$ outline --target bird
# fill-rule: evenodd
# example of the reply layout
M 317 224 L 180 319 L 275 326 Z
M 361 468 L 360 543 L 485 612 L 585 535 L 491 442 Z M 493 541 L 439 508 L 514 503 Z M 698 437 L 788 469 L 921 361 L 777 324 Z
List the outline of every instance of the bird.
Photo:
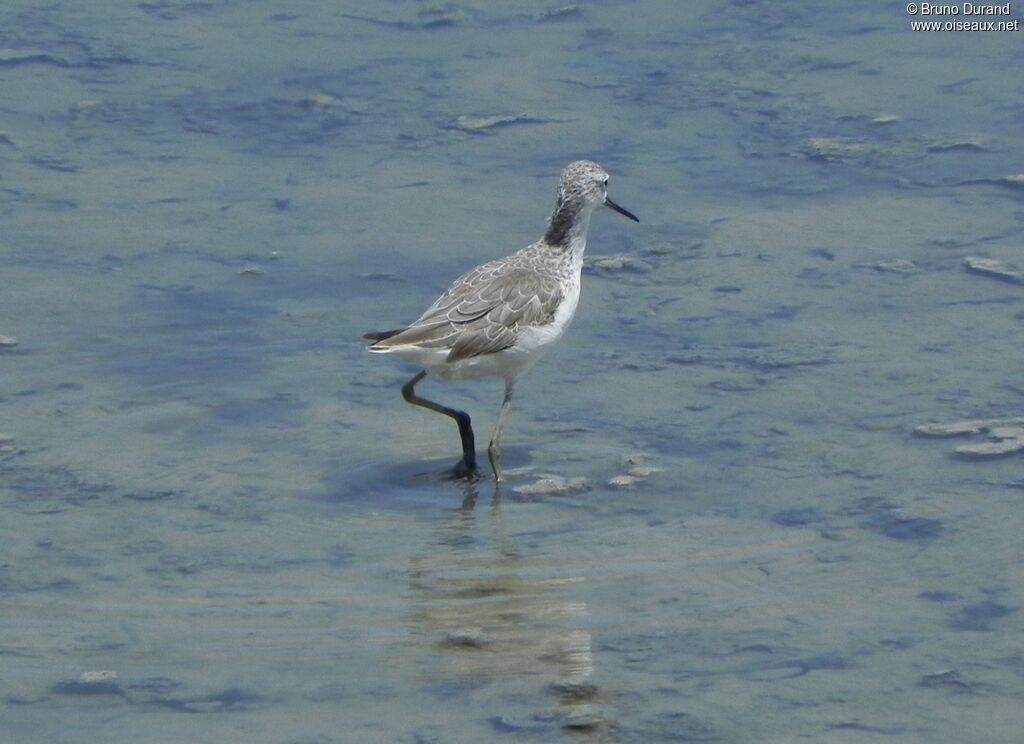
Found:
M 458 424 L 463 456 L 452 472 L 455 477 L 479 477 L 471 418 L 467 413 L 421 397 L 414 388 L 427 376 L 443 380 L 502 379 L 505 385 L 503 399 L 488 447 L 488 458 L 497 484 L 504 480 L 501 462 L 502 438 L 516 383 L 563 334 L 575 315 L 580 294 L 583 260 L 591 214 L 601 205 L 637 223 L 640 219 L 608 197 L 609 173 L 590 160 L 578 160 L 565 167 L 560 176 L 554 207 L 542 238 L 511 255 L 481 264 L 459 276 L 419 318 L 403 328 L 365 333 L 370 353 L 392 355 L 422 368 L 400 388 L 406 402 L 449 416 Z

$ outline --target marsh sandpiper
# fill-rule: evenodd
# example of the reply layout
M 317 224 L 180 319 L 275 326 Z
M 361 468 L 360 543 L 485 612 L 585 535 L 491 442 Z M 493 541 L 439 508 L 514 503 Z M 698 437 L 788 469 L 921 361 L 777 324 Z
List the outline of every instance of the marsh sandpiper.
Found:
M 469 414 L 417 396 L 415 386 L 428 374 L 448 381 L 494 377 L 505 380 L 504 398 L 487 451 L 496 482 L 504 480 L 500 463 L 502 435 L 516 382 L 563 333 L 575 314 L 580 293 L 582 264 L 590 218 L 595 208 L 603 205 L 638 223 L 638 218 L 607 197 L 609 175 L 595 163 L 583 160 L 570 163 L 561 173 L 554 210 L 542 239 L 507 257 L 485 263 L 461 275 L 413 324 L 399 329 L 368 333 L 363 337 L 372 341 L 368 351 L 396 356 L 423 368 L 401 388 L 405 401 L 450 416 L 459 426 L 463 455 L 455 470 L 456 476 L 473 476 L 477 471 L 474 435 Z

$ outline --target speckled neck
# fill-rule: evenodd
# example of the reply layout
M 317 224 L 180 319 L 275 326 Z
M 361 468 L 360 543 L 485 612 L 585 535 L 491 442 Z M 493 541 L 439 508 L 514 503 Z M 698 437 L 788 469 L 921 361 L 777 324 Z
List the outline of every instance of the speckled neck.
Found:
M 567 250 L 571 249 L 575 246 L 585 244 L 590 218 L 593 210 L 585 207 L 576 202 L 567 200 L 558 202 L 550 219 L 543 240 L 549 245 Z

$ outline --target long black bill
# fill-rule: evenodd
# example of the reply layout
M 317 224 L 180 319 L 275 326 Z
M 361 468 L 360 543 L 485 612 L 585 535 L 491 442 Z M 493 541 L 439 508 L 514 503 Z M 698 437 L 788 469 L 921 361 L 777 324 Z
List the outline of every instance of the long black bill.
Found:
M 611 198 L 606 197 L 603 205 L 633 221 L 639 223 L 639 219 L 633 214 L 610 199 Z

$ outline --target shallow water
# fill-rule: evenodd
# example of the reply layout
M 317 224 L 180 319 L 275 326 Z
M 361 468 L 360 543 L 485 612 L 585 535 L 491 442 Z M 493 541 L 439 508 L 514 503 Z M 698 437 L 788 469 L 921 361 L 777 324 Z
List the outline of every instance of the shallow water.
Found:
M 1019 33 L 911 33 L 904 7 L 876 2 L 823 11 L 811 3 L 462 4 L 378 3 L 12 3 L 0 10 L 0 211 L 0 334 L 18 342 L 0 347 L 0 473 L 4 681 L 0 717 L 4 741 L 33 742 L 637 741 L 1014 742 L 1024 722 L 1020 546 L 1021 456 L 971 458 L 955 451 L 987 436 L 916 437 L 920 424 L 1022 417 L 1024 286 L 964 269 L 967 255 L 1023 264 L 1021 41 Z M 403 403 L 397 389 L 414 371 L 364 353 L 360 333 L 413 319 L 458 272 L 538 238 L 561 166 L 585 156 L 613 172 L 612 195 L 643 223 L 595 215 L 588 254 L 626 259 L 588 268 L 578 318 L 557 349 L 521 382 L 506 437 L 509 484 L 456 484 L 441 477 L 459 453 L 453 425 Z M 422 392 L 470 410 L 483 440 L 501 401 L 498 382 L 445 387 L 426 381 Z

